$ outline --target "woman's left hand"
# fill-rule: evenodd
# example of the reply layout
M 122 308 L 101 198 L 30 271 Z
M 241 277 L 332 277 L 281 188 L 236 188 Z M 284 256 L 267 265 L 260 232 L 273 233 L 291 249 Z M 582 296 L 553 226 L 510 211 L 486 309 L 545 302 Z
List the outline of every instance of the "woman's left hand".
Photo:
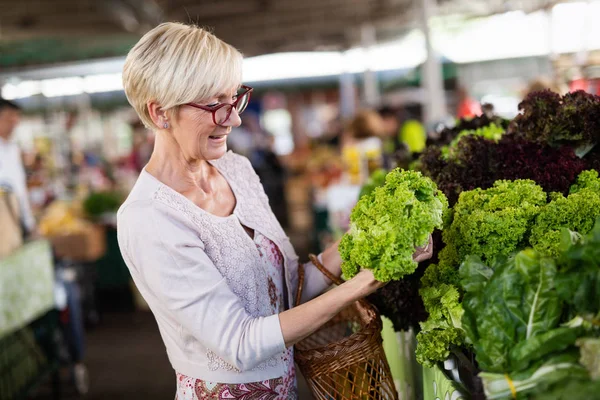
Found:
M 422 247 L 418 247 L 413 255 L 413 260 L 417 262 L 418 263 L 426 260 L 431 258 L 433 254 L 433 243 L 431 235 L 430 234 L 428 244 Z

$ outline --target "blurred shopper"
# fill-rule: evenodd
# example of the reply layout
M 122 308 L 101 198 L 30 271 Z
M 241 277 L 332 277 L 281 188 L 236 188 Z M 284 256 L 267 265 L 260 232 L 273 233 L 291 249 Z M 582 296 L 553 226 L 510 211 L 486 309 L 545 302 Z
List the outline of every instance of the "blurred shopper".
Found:
M 35 232 L 36 224 L 29 201 L 26 180 L 26 176 L 20 150 L 17 144 L 11 141 L 14 130 L 20 121 L 21 115 L 21 110 L 19 106 L 13 102 L 0 98 L 0 185 L 7 187 L 15 193 L 19 203 L 21 219 L 22 224 L 26 233 L 31 234 Z
M 401 128 L 400 135 L 401 142 L 405 144 L 407 148 L 410 153 L 419 153 L 423 151 L 426 146 L 427 134 L 426 130 L 424 126 L 419 120 L 410 118 L 405 121 Z
M 222 398 L 262 398 L 267 391 L 271 399 L 296 399 L 293 345 L 315 331 L 345 307 L 381 287 L 369 270 L 363 270 L 354 278 L 320 296 L 330 284 L 311 263 L 307 265 L 301 308 L 294 304 L 298 281 L 298 257 L 272 212 L 259 179 L 246 158 L 227 151 L 227 136 L 233 127 L 241 125 L 240 114 L 246 109 L 252 89 L 242 85 L 242 56 L 238 51 L 201 28 L 175 23 L 165 23 L 148 32 L 128 54 L 123 73 L 124 87 L 129 100 L 147 127 L 156 132 L 155 147 L 152 156 L 118 215 L 119 245 L 136 284 L 156 317 L 171 362 L 177 373 L 177 399 Z M 339 277 L 341 260 L 336 244 L 318 256 L 334 274 Z M 418 251 L 417 261 L 430 257 L 430 251 Z
M 248 157 L 254 170 L 260 179 L 261 183 L 268 198 L 270 206 L 280 225 L 285 229 L 289 226 L 288 210 L 285 189 L 286 171 L 274 150 L 274 136 L 262 128 L 259 116 L 255 113 L 247 113 L 244 118 L 244 123 L 248 128 L 248 133 L 253 139 L 253 145 Z
M 153 149 L 153 140 L 148 134 L 147 130 L 141 121 L 137 120 L 131 124 L 132 132 L 132 149 L 128 161 L 129 167 L 140 173 L 149 160 Z
M 366 109 L 358 112 L 352 120 L 346 126 L 342 139 L 342 155 L 351 184 L 356 185 L 362 185 L 373 171 L 383 167 L 383 139 L 385 135 L 385 127 L 384 122 L 380 115 L 374 110 Z
M 469 119 L 481 115 L 482 113 L 481 107 L 478 101 L 472 98 L 467 89 L 463 87 L 459 87 L 457 90 L 458 103 L 457 114 L 457 118 L 462 118 Z
M 387 105 L 379 109 L 378 112 L 382 119 L 384 132 L 383 135 L 383 162 L 386 169 L 392 168 L 394 163 L 394 154 L 401 146 L 399 138 L 400 124 L 400 120 L 395 110 Z

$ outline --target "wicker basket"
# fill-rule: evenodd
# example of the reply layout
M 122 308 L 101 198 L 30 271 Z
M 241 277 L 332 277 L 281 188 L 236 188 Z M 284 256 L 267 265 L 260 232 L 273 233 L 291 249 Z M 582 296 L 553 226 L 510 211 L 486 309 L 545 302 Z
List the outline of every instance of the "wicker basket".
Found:
M 343 310 L 321 328 L 310 336 L 295 345 L 295 359 L 316 400 L 353 400 L 357 399 L 376 400 L 397 400 L 398 397 L 388 363 L 383 350 L 381 333 L 382 323 L 376 308 L 365 300 L 360 300 Z M 340 279 L 332 275 L 318 260 L 315 256 L 311 254 L 310 259 L 321 272 L 338 285 L 342 283 Z M 304 274 L 301 266 L 297 301 L 301 296 Z

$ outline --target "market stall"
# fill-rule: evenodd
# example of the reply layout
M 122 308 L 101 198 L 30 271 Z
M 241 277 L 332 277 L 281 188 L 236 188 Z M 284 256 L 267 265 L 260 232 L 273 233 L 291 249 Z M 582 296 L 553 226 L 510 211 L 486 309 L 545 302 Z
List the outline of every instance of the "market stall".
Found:
M 345 276 L 352 276 L 358 268 L 372 268 L 378 279 L 391 282 L 369 299 L 390 319 L 401 344 L 395 349 L 389 338 L 386 352 L 399 390 L 405 394 L 407 384 L 415 388 L 414 398 L 561 399 L 592 399 L 600 388 L 598 368 L 600 336 L 598 321 L 600 313 L 600 180 L 598 173 L 600 162 L 600 97 L 583 92 L 576 92 L 561 96 L 548 90 L 529 94 L 520 105 L 522 113 L 512 121 L 483 117 L 458 122 L 457 126 L 441 132 L 437 143 L 427 148 L 413 168 L 421 172 L 394 171 L 362 198 L 351 214 L 351 229 L 341 247 Z M 431 260 L 416 266 L 403 258 L 403 239 L 414 234 L 409 225 L 433 233 L 434 254 Z M 433 229 L 425 223 L 440 211 L 423 205 L 435 198 L 448 199 L 448 209 L 443 211 L 443 223 Z M 394 364 L 410 365 L 413 358 L 420 364 L 421 377 L 414 378 Z M 406 351 L 406 331 L 416 330 L 416 349 Z

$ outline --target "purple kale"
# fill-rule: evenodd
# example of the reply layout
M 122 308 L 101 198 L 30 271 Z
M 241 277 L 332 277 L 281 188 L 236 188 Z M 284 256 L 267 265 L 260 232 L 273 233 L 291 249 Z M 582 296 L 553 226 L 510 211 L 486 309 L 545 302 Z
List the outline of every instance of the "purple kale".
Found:
M 562 97 L 551 91 L 546 90 L 531 93 L 519 105 L 519 109 L 522 113 L 515 118 L 510 128 L 510 132 L 529 141 L 557 146 L 565 143 L 577 148 L 583 148 L 600 141 L 600 97 L 581 91 L 569 93 Z

